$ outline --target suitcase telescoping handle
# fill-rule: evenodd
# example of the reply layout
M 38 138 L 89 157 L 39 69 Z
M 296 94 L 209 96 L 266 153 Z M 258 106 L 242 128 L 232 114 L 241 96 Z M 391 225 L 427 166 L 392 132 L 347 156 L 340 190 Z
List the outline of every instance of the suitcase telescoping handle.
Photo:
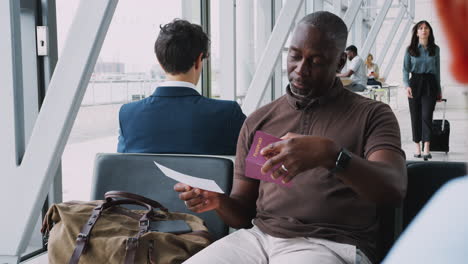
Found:
M 443 131 L 445 127 L 445 122 L 446 118 L 445 117 L 446 111 L 447 99 L 443 98 L 445 99 L 441 99 L 441 100 L 444 104 L 443 109 L 443 116 L 442 120 L 441 131 Z

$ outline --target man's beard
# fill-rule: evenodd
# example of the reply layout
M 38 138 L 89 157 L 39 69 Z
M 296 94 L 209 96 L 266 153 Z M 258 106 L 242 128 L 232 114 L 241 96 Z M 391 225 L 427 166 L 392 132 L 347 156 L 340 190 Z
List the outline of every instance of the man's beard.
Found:
M 290 88 L 291 92 L 295 97 L 300 98 L 306 98 L 310 92 L 311 91 L 306 91 L 303 89 L 299 89 L 295 88 L 290 82 Z
M 290 90 L 293 96 L 299 99 L 311 99 L 323 96 L 324 95 L 330 91 L 335 84 L 336 78 L 335 78 L 329 83 L 315 84 L 315 87 L 310 87 L 310 89 L 301 89 L 295 88 L 290 82 L 289 84 Z

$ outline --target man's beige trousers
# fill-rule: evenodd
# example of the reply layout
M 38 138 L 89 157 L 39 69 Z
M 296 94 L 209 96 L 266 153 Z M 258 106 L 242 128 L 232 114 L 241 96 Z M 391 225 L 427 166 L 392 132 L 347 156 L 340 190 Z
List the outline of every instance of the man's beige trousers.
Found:
M 353 245 L 338 243 L 322 239 L 308 238 L 303 237 L 286 239 L 273 237 L 264 233 L 255 226 L 250 229 L 241 229 L 217 241 L 188 260 L 183 264 L 205 264 L 209 263 L 224 264 L 298 264 L 304 263 L 311 264 L 317 263 L 324 264 L 371 264 L 368 258 L 358 249 Z

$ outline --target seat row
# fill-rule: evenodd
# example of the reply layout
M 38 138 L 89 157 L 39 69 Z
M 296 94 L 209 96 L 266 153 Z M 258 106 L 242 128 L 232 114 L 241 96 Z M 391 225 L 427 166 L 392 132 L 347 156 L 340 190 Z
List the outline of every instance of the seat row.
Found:
M 158 201 L 173 211 L 191 213 L 179 199 L 177 194 L 173 189 L 175 181 L 167 177 L 155 166 L 154 161 L 162 165 L 180 172 L 197 177 L 215 180 L 225 193 L 229 194 L 232 187 L 233 171 L 233 158 L 229 156 L 172 155 L 158 154 L 129 154 L 101 153 L 96 155 L 91 200 L 103 199 L 105 191 L 118 190 L 136 193 Z M 407 195 L 401 207 L 378 208 L 378 214 L 380 226 L 380 231 L 377 245 L 380 259 L 384 257 L 397 238 L 435 192 L 445 183 L 450 180 L 467 174 L 467 164 L 460 162 L 424 162 L 408 161 L 406 165 L 408 174 L 408 184 Z M 197 215 L 203 219 L 213 235 L 217 239 L 229 234 L 229 227 L 213 212 L 206 212 Z

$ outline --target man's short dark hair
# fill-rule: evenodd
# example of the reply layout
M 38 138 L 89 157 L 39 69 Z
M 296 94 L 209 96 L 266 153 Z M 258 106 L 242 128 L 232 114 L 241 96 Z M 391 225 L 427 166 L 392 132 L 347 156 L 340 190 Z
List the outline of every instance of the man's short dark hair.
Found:
M 194 64 L 199 55 L 202 54 L 203 59 L 209 56 L 208 52 L 210 40 L 206 34 L 199 25 L 193 24 L 185 20 L 175 19 L 175 20 L 163 26 L 160 26 L 160 32 L 154 47 L 157 58 L 163 69 L 170 74 L 178 74 L 187 72 Z
M 338 50 L 342 51 L 346 44 L 348 33 L 347 26 L 341 18 L 330 12 L 324 11 L 319 11 L 310 14 L 302 18 L 299 23 L 303 23 L 317 27 L 321 32 L 325 33 L 328 38 L 333 41 L 336 46 Z
M 358 54 L 357 47 L 353 45 L 348 46 L 345 50 L 346 51 L 350 51 L 357 55 Z

